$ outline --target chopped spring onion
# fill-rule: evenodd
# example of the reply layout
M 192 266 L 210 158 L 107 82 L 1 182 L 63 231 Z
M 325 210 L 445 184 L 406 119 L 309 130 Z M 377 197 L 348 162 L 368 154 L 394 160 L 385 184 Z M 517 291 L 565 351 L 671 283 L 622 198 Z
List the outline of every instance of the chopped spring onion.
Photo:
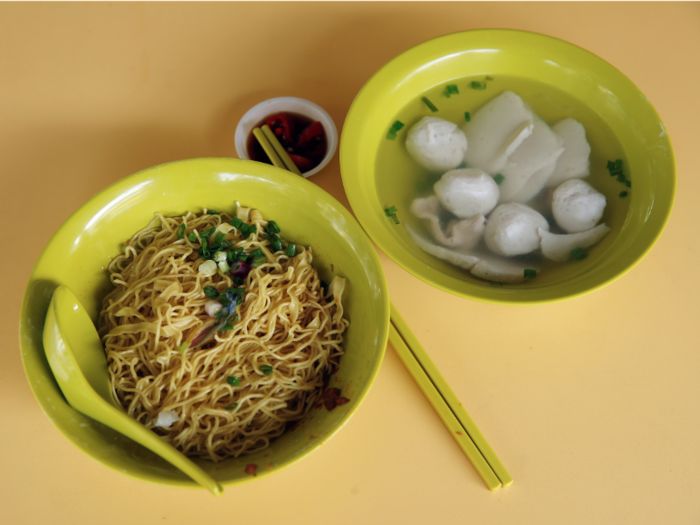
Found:
M 499 173 L 500 174 L 498 174 L 494 176 L 494 180 L 496 183 L 496 184 L 500 186 L 501 184 L 505 179 L 505 177 Z
M 226 288 L 226 293 L 230 293 L 239 296 L 239 298 L 244 296 L 246 291 L 242 288 Z
M 246 239 L 249 234 L 249 227 L 247 224 L 243 223 L 238 226 L 238 228 L 241 233 Z
M 187 342 L 183 342 L 179 348 L 179 353 L 184 353 L 187 349 L 189 345 L 189 343 Z
M 208 214 L 211 215 L 219 215 L 220 213 L 219 211 L 213 210 L 208 210 Z
M 233 323 L 235 323 L 239 318 L 238 314 L 236 314 L 230 317 L 229 317 L 225 324 L 219 329 L 219 332 L 228 331 L 233 329 Z
M 220 270 L 224 273 L 228 273 L 230 269 L 230 267 L 225 258 L 224 260 L 218 263 L 218 266 Z
M 472 89 L 481 90 L 487 89 L 486 88 L 486 82 L 472 81 L 470 85 Z
M 260 256 L 262 257 L 257 257 L 253 258 L 253 260 L 251 264 L 251 266 L 256 267 L 260 266 L 263 264 L 265 264 L 266 260 L 264 256 Z
M 230 224 L 234 226 L 236 228 L 240 229 L 240 227 L 243 223 L 244 222 L 240 219 L 241 218 L 235 217 L 231 220 Z
M 225 409 L 229 411 L 236 409 L 238 405 L 238 403 L 235 403 L 235 402 L 227 406 L 226 407 Z
M 290 257 L 291 257 L 295 256 L 296 252 L 296 244 L 290 244 L 287 246 L 286 255 Z
M 437 112 L 438 110 L 438 108 L 426 97 L 422 97 L 422 100 L 428 107 L 432 112 Z
M 191 233 L 190 233 L 188 238 L 190 242 L 195 242 L 197 239 L 197 237 L 195 233 L 193 232 Z
M 398 120 L 394 122 L 394 123 L 392 126 L 392 131 L 393 129 L 396 133 L 404 127 L 404 124 L 400 121 Z
M 216 251 L 213 256 L 213 260 L 218 263 L 224 262 L 227 260 L 227 256 L 225 252 L 221 251 Z
M 200 265 L 198 269 L 199 273 L 210 276 L 215 274 L 217 269 L 217 263 L 211 260 L 207 260 Z
M 257 232 L 257 228 L 256 225 L 252 224 L 254 225 L 250 225 L 247 227 L 247 231 L 244 233 L 244 237 L 247 239 L 251 234 L 255 234 Z
M 384 210 L 387 217 L 389 217 L 397 212 L 397 208 L 395 206 L 391 206 L 391 207 Z
M 536 277 L 537 273 L 537 271 L 533 269 L 525 269 L 523 274 L 525 279 L 533 279 Z
M 273 221 L 269 221 L 267 227 L 267 232 L 277 234 L 281 231 L 278 225 Z
M 229 385 L 234 386 L 238 386 L 240 385 L 240 381 L 239 377 L 235 376 L 228 376 L 226 380 Z
M 615 167 L 615 163 L 612 161 L 607 161 L 607 166 L 606 166 L 608 170 L 610 170 Z
M 216 299 L 220 294 L 216 288 L 212 286 L 205 286 L 203 290 L 204 292 L 209 298 Z
M 219 301 L 212 299 L 205 304 L 205 310 L 208 315 L 213 318 L 218 320 L 222 316 L 219 313 L 223 308 L 222 304 Z M 217 313 L 219 315 L 217 318 Z
M 447 85 L 446 90 L 447 88 L 446 94 L 448 97 L 453 94 L 459 94 L 459 92 L 458 88 L 456 84 L 449 84 L 451 85 Z
M 275 252 L 280 251 L 284 248 L 283 247 L 280 239 L 277 235 L 271 234 L 266 234 L 265 237 L 267 238 Z
M 222 232 L 218 232 L 215 237 L 214 242 L 214 244 L 220 245 L 223 242 L 226 235 L 226 234 Z
M 622 160 L 620 159 L 616 159 L 615 164 L 615 168 L 621 168 L 622 166 Z
M 471 119 L 469 111 L 464 113 L 465 120 L 466 122 L 470 122 Z
M 257 249 L 252 251 L 249 255 L 254 258 L 257 257 L 262 256 L 264 255 L 262 250 L 259 248 Z
M 203 238 L 208 238 L 212 235 L 213 235 L 216 230 L 216 227 L 211 227 L 211 228 L 201 233 L 200 234 L 200 238 L 205 239 Z
M 176 233 L 178 239 L 182 239 L 184 236 L 185 231 L 186 229 L 186 225 L 183 223 L 177 228 Z
M 572 250 L 571 250 L 570 254 L 572 258 L 578 261 L 581 261 L 587 258 L 588 254 L 586 250 L 583 248 L 576 248 Z
M 626 191 L 622 191 L 621 193 L 620 191 L 619 197 L 622 198 L 626 197 L 628 194 L 628 192 Z
M 396 214 L 392 214 L 391 217 L 395 223 L 396 224 L 400 224 L 400 223 L 399 219 L 398 219 Z
M 273 367 L 269 365 L 261 365 L 259 368 L 261 372 L 265 375 L 270 375 L 273 371 Z
M 390 140 L 394 140 L 398 137 L 397 136 L 396 132 L 392 129 L 387 134 L 386 138 Z

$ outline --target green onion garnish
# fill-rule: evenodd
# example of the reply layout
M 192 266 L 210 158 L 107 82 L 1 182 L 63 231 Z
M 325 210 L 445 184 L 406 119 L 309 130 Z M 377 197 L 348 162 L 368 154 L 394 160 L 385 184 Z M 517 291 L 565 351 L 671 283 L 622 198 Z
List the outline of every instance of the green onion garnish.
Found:
M 422 100 L 428 107 L 432 112 L 437 112 L 438 110 L 438 108 L 426 97 L 422 97 Z
M 273 369 L 273 367 L 269 365 L 261 365 L 259 368 L 261 372 L 265 375 L 269 375 L 272 373 Z
M 241 218 L 235 217 L 231 220 L 230 224 L 234 226 L 236 228 L 240 229 L 240 227 L 243 223 L 244 222 L 240 219 Z
M 262 256 L 264 255 L 262 250 L 259 248 L 253 251 L 248 254 L 254 258 L 257 257 Z
M 219 215 L 220 213 L 219 211 L 213 210 L 208 210 L 208 214 L 211 215 Z
M 290 257 L 291 257 L 295 256 L 296 252 L 296 244 L 290 244 L 287 246 L 286 255 Z
M 617 159 L 615 162 L 615 168 L 621 168 L 622 166 L 622 161 L 621 159 Z
M 237 295 L 241 297 L 245 294 L 245 290 L 242 288 L 226 288 L 226 293 L 231 293 Z
M 227 308 L 231 303 L 231 299 L 225 295 L 221 295 L 217 297 L 220 303 L 221 303 L 224 308 Z
M 398 137 L 397 136 L 394 130 L 392 128 L 387 134 L 386 138 L 390 140 L 394 140 Z
M 625 182 L 626 187 L 630 188 L 631 186 L 631 181 L 627 180 Z
M 220 245 L 224 239 L 226 235 L 222 232 L 218 232 L 216 236 L 214 242 L 215 244 Z
M 494 180 L 496 183 L 496 184 L 500 186 L 501 184 L 505 179 L 505 177 L 499 173 L 500 174 L 498 174 L 494 176 Z
M 273 234 L 265 234 L 265 236 L 270 243 L 274 251 L 280 251 L 284 248 L 283 247 L 280 240 L 278 236 Z
M 583 248 L 576 248 L 572 250 L 571 250 L 570 254 L 572 258 L 578 261 L 584 260 L 588 255 L 587 251 Z
M 524 278 L 529 279 L 533 279 L 535 278 L 537 274 L 536 270 L 532 269 L 525 269 L 524 272 Z
M 400 221 L 398 219 L 396 214 L 392 214 L 391 217 L 395 223 L 396 224 L 400 224 Z
M 209 297 L 213 299 L 217 298 L 220 294 L 216 288 L 212 286 L 205 286 L 203 290 L 205 294 Z
M 471 84 L 471 88 L 474 89 L 478 90 L 482 90 L 486 89 L 486 82 L 472 81 Z
M 243 223 L 241 223 L 238 227 L 239 231 L 243 234 L 244 238 L 247 237 L 247 236 L 249 232 L 249 227 L 247 224 Z
M 447 93 L 450 94 L 459 94 L 458 86 L 455 84 L 449 84 L 451 85 L 447 85 Z
M 267 231 L 271 233 L 278 234 L 279 234 L 281 230 L 280 229 L 278 225 L 273 221 L 269 221 L 267 227 Z
M 197 237 L 195 233 L 193 232 L 189 234 L 189 238 L 188 236 L 190 242 L 195 242 L 197 239 Z
M 264 256 L 260 257 L 257 257 L 253 258 L 251 265 L 254 267 L 257 267 L 263 265 L 261 264 L 265 264 L 266 260 Z
M 222 309 L 217 312 L 216 312 L 214 316 L 215 320 L 219 321 L 221 317 L 224 313 L 224 310 Z
M 236 409 L 238 405 L 239 404 L 234 402 L 226 407 L 226 410 L 230 411 L 235 409 L 235 407 Z
M 252 234 L 257 233 L 257 229 L 256 225 L 253 224 L 248 226 L 247 231 L 245 234 L 245 238 L 247 238 Z
M 239 386 L 240 384 L 240 382 L 239 377 L 235 376 L 228 376 L 226 380 L 229 385 L 234 386 Z
M 624 175 L 621 173 L 620 173 L 617 178 L 617 182 L 624 183 L 625 183 L 626 180 Z
M 470 122 L 471 119 L 469 111 L 464 113 L 465 120 L 466 122 Z
M 397 212 L 397 208 L 395 206 L 391 206 L 391 207 L 384 210 L 387 217 L 389 217 Z
M 245 284 L 245 279 L 237 276 L 236 275 L 233 279 L 234 284 L 240 286 L 244 284 Z
M 404 126 L 404 125 L 401 121 L 397 120 L 398 121 L 395 121 L 391 129 L 396 132 L 397 132 L 403 128 Z
M 228 331 L 233 329 L 233 323 L 235 323 L 238 319 L 239 318 L 238 314 L 236 314 L 230 317 L 229 317 L 225 324 L 219 330 L 219 332 Z
M 619 197 L 622 198 L 626 197 L 628 194 L 628 192 L 626 191 L 622 191 L 621 193 L 620 191 Z
M 183 223 L 177 228 L 176 233 L 178 239 L 182 239 L 184 236 L 185 231 L 186 229 L 186 225 Z
M 610 170 L 614 168 L 615 167 L 615 163 L 612 161 L 607 161 L 607 169 Z
M 179 348 L 179 352 L 180 354 L 184 353 L 187 349 L 189 345 L 189 343 L 185 342 L 183 342 Z

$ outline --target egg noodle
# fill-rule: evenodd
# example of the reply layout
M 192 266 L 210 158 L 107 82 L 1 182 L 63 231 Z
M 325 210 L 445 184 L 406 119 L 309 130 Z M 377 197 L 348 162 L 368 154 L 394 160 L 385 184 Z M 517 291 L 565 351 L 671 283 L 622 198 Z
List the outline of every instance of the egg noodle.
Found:
M 186 455 L 206 457 L 214 461 L 263 449 L 284 432 L 289 423 L 303 418 L 320 398 L 324 383 L 340 362 L 344 332 L 349 323 L 343 318 L 342 295 L 345 280 L 336 276 L 326 293 L 317 272 L 312 266 L 312 249 L 297 246 L 294 256 L 287 255 L 286 247 L 275 252 L 265 232 L 268 223 L 258 211 L 239 206 L 235 217 L 257 229 L 248 236 L 230 224 L 232 216 L 214 212 L 169 218 L 157 213 L 153 221 L 129 240 L 124 254 L 115 258 L 109 266 L 110 278 L 116 288 L 104 299 L 99 321 L 100 333 L 106 352 L 113 394 L 130 416 L 158 433 Z M 234 311 L 240 317 L 199 347 L 192 342 L 216 321 L 204 309 L 212 300 L 204 290 L 213 286 L 220 295 L 236 286 L 231 274 L 218 268 L 212 275 L 199 269 L 206 260 L 199 253 L 203 242 L 211 244 L 215 235 L 202 239 L 199 234 L 215 227 L 234 248 L 243 248 L 247 254 L 260 248 L 265 256 L 238 285 L 245 292 Z M 172 415 L 172 425 L 158 423 L 163 413 Z

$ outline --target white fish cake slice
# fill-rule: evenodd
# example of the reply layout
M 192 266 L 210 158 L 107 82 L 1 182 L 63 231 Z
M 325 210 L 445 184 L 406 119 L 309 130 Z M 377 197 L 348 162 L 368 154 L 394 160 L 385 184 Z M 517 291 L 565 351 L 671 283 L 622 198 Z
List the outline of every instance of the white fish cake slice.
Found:
M 508 163 L 499 173 L 505 178 L 500 185 L 500 203 L 512 202 L 514 197 L 519 193 L 534 174 L 545 167 L 554 164 L 564 150 L 562 146 L 563 140 L 551 130 L 544 121 L 537 119 L 534 124 L 533 132 L 514 152 L 508 159 Z
M 406 230 L 411 238 L 416 244 L 420 248 L 424 251 L 436 257 L 446 261 L 452 264 L 467 270 L 471 269 L 480 259 L 473 255 L 454 251 L 431 243 L 426 240 L 408 226 L 407 225 Z
M 512 198 L 512 202 L 521 203 L 525 203 L 531 200 L 540 193 L 547 183 L 555 169 L 555 162 L 549 164 L 534 173 L 519 192 Z
M 526 279 L 524 275 L 526 269 L 537 269 L 530 266 L 527 267 L 523 265 L 509 261 L 482 259 L 469 270 L 472 274 L 479 278 L 493 282 L 512 284 L 524 282 Z
M 502 169 L 506 164 L 507 159 L 533 131 L 533 123 L 534 117 L 532 113 L 519 96 L 512 92 L 506 91 L 489 101 L 471 116 L 471 120 L 462 127 L 469 146 L 464 156 L 464 160 L 469 167 L 479 168 L 493 176 Z
M 606 224 L 601 224 L 591 229 L 583 232 L 568 234 L 554 234 L 542 229 L 538 229 L 538 233 L 541 239 L 541 249 L 543 254 L 546 258 L 556 262 L 565 262 L 571 258 L 571 251 L 577 248 L 587 248 L 599 242 L 611 229 Z
M 481 238 L 485 229 L 485 217 L 480 214 L 468 219 L 449 221 L 445 233 L 440 226 L 440 216 L 443 211 L 437 196 L 415 199 L 411 206 L 411 211 L 419 218 L 428 221 L 428 228 L 433 237 L 442 245 L 453 248 L 468 249 L 473 248 Z
M 564 151 L 558 159 L 553 173 L 547 183 L 548 186 L 553 187 L 558 185 L 567 180 L 574 178 L 584 178 L 590 174 L 590 157 L 591 149 L 586 137 L 585 129 L 580 123 L 573 119 L 567 118 L 552 126 L 552 130 L 560 136 L 563 140 Z

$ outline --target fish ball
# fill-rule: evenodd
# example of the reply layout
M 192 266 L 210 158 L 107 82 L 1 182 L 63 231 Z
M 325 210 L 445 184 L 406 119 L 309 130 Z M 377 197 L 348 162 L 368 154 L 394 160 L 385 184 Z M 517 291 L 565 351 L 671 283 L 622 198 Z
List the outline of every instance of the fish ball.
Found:
M 462 163 L 467 147 L 467 138 L 461 129 L 454 123 L 435 117 L 424 117 L 409 130 L 406 141 L 406 147 L 409 153 L 418 164 L 431 171 L 446 171 L 457 167 Z
M 539 228 L 548 231 L 549 226 L 545 218 L 539 213 L 526 205 L 517 203 L 501 204 L 494 210 L 488 219 L 484 234 L 484 239 L 488 248 L 495 253 L 506 256 L 512 256 L 526 254 L 538 249 L 540 245 L 540 237 L 538 233 Z
M 434 186 L 435 193 L 441 204 L 458 218 L 469 218 L 480 214 L 485 215 L 493 210 L 499 200 L 499 187 L 493 178 L 480 169 L 471 168 L 467 169 L 458 169 L 446 172 Z
M 606 204 L 606 198 L 587 183 L 579 179 L 571 179 L 561 184 L 553 193 L 552 204 L 552 213 L 557 224 L 568 233 L 574 233 L 586 231 L 594 227 L 602 217 Z

